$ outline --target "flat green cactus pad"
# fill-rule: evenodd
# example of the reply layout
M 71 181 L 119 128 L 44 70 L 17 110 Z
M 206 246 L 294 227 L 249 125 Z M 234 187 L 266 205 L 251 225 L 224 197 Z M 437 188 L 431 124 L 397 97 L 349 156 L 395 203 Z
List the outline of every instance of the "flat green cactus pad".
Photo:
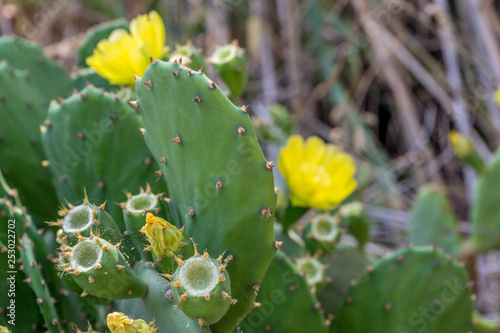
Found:
M 434 245 L 453 255 L 457 255 L 460 250 L 461 245 L 461 241 L 458 229 L 458 223 L 446 194 L 438 188 L 430 185 L 421 188 L 411 212 L 410 228 L 409 233 L 409 241 L 414 245 Z
M 117 97 L 93 87 L 88 87 L 77 94 L 73 95 L 60 104 L 50 105 L 46 126 L 42 130 L 42 140 L 60 202 L 67 200 L 74 205 L 80 203 L 85 190 L 91 200 L 98 204 L 108 201 L 107 210 L 120 228 L 124 230 L 123 213 L 118 203 L 125 199 L 124 190 L 137 191 L 148 181 L 156 191 L 163 192 L 164 186 L 155 173 L 158 168 L 145 144 L 140 131 L 141 122 L 138 116 L 131 107 Z
M 470 288 L 467 287 L 468 276 L 466 271 L 455 261 L 447 258 L 442 252 L 434 250 L 430 247 L 416 247 L 412 249 L 403 249 L 380 261 L 373 269 L 368 271 L 351 290 L 342 307 L 336 316 L 330 332 L 339 333 L 347 332 L 352 333 L 380 332 L 389 333 L 439 333 L 443 332 L 466 333 L 470 331 L 473 307 Z
M 292 261 L 284 252 L 279 251 L 274 258 L 259 289 L 257 298 L 258 306 L 240 323 L 238 332 L 280 332 L 284 333 L 305 332 L 326 332 L 325 319 L 319 307 L 316 297 L 311 291 L 311 287 L 296 268 Z
M 234 106 L 218 86 L 205 75 L 178 64 L 153 60 L 141 79 L 137 80 L 136 87 L 139 109 L 143 117 L 146 142 L 160 165 L 163 174 L 168 184 L 171 199 L 170 203 L 177 225 L 186 225 L 186 234 L 215 256 L 224 252 L 235 259 L 227 267 L 231 280 L 232 297 L 239 300 L 220 321 L 214 325 L 213 331 L 232 331 L 252 308 L 255 298 L 252 287 L 261 282 L 276 250 L 274 245 L 273 218 L 276 196 L 274 189 L 272 167 L 265 159 L 257 141 L 250 119 L 244 108 Z
M 484 173 L 478 181 L 476 193 L 475 203 L 472 210 L 472 241 L 475 248 L 483 251 L 487 251 L 493 249 L 498 249 L 500 246 L 500 224 L 497 222 L 500 221 L 500 207 L 499 203 L 500 199 L 500 150 L 497 150 L 493 158 L 487 167 Z

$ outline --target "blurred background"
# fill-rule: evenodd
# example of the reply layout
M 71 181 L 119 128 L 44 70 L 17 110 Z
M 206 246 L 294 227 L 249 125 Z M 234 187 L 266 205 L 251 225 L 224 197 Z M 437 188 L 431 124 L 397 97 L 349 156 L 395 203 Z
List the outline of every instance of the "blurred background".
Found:
M 83 0 L 40 0 L 10 1 L 0 0 L 0 30 L 2 35 L 16 35 L 34 41 L 69 71 L 75 70 L 78 63 L 76 50 L 87 30 L 98 23 L 121 17 L 129 19 L 154 9 L 163 17 L 167 31 L 167 44 L 171 47 L 191 41 L 208 56 L 217 47 L 237 39 L 248 55 L 250 79 L 241 101 L 251 105 L 252 116 L 267 155 L 276 157 L 280 135 L 273 132 L 276 120 L 270 113 L 280 104 L 292 115 L 298 132 L 305 136 L 316 135 L 335 144 L 354 156 L 357 162 L 359 186 L 357 191 L 374 223 L 371 251 L 381 254 L 405 243 L 411 210 L 418 188 L 430 182 L 442 188 L 450 198 L 463 234 L 469 234 L 470 205 L 477 179 L 474 171 L 456 160 L 449 147 L 448 136 L 451 128 L 470 137 L 480 156 L 488 162 L 497 147 L 500 137 L 500 108 L 494 96 L 500 84 L 500 30 L 499 1 L 481 0 L 384 0 L 343 0 L 331 1 L 309 0 L 152 0 L 139 1 Z M 500 321 L 500 257 L 495 251 L 479 257 L 476 306 L 483 313 Z

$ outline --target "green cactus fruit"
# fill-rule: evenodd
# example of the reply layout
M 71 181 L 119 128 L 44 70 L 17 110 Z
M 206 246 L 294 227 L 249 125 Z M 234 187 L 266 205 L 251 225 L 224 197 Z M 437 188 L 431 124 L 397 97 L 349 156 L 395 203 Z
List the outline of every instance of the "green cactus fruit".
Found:
M 275 332 L 279 333 L 310 332 L 326 332 L 325 319 L 320 309 L 320 305 L 306 280 L 296 268 L 292 260 L 281 251 L 278 251 L 275 256 L 261 285 L 255 285 L 254 290 L 258 295 L 254 310 L 240 323 L 238 332 Z
M 136 82 L 136 91 L 145 129 L 145 139 L 157 161 L 163 161 L 160 166 L 169 188 L 171 210 L 177 226 L 186 225 L 185 233 L 211 253 L 225 253 L 233 255 L 235 259 L 228 268 L 231 279 L 232 296 L 239 300 L 214 327 L 214 331 L 231 331 L 252 308 L 255 296 L 251 286 L 260 283 L 275 252 L 272 221 L 276 199 L 273 181 L 272 164 L 266 161 L 259 146 L 246 109 L 234 106 L 216 84 L 200 72 L 196 72 L 177 63 L 169 63 L 154 59 L 143 77 Z
M 354 236 L 358 242 L 359 247 L 363 249 L 365 244 L 370 240 L 370 220 L 366 212 L 362 203 L 356 201 L 349 203 L 345 204 L 339 209 L 339 213 L 341 220 L 341 225 L 347 228 L 350 234 Z
M 448 258 L 445 254 L 427 246 L 410 249 L 405 248 L 380 261 L 361 278 L 351 289 L 347 298 L 335 317 L 335 321 L 331 327 L 331 332 L 343 332 L 360 333 L 371 332 L 398 333 L 402 332 L 415 333 L 451 332 L 466 333 L 470 331 L 472 318 L 473 304 L 466 270 L 462 268 L 458 262 Z
M 325 266 L 316 258 L 308 255 L 303 257 L 302 257 L 295 260 L 296 266 L 297 269 L 306 280 L 311 287 L 311 291 L 315 294 L 318 291 L 322 290 L 325 284 Z
M 91 204 L 86 196 L 82 204 L 77 206 L 70 205 L 69 209 L 63 208 L 60 212 L 62 219 L 54 223 L 62 228 L 63 232 L 67 236 L 69 245 L 74 246 L 83 237 L 89 237 L 92 235 L 97 235 L 101 238 L 115 244 L 123 241 L 123 237 L 121 232 L 113 218 L 104 210 L 104 204 L 98 206 Z
M 140 189 L 140 193 L 136 195 L 127 194 L 127 201 L 121 204 L 123 211 L 123 215 L 128 234 L 133 243 L 133 248 L 131 252 L 134 253 L 136 260 L 151 261 L 152 259 L 150 251 L 143 251 L 149 244 L 148 240 L 145 234 L 141 232 L 141 228 L 146 224 L 146 213 L 153 213 L 158 215 L 162 209 L 161 201 L 163 194 L 153 194 L 149 184 L 147 184 L 146 190 Z
M 119 90 L 120 86 L 110 84 L 108 81 L 96 73 L 94 69 L 89 67 L 90 68 L 85 68 L 77 70 L 72 77 L 74 89 L 78 90 L 83 90 L 86 86 L 91 85 L 95 86 L 95 87 L 104 89 L 106 91 Z
M 36 89 L 39 95 L 43 97 L 46 103 L 55 98 L 68 96 L 72 89 L 72 85 L 70 77 L 63 68 L 58 65 L 44 54 L 41 48 L 24 39 L 8 37 L 0 37 L 0 61 L 5 60 L 13 67 L 19 69 L 29 76 L 31 82 Z M 18 89 L 21 88 L 15 86 L 11 83 L 12 86 Z
M 42 143 L 48 159 L 59 201 L 75 204 L 81 199 L 81 194 L 85 191 L 92 200 L 98 203 L 109 202 L 108 211 L 123 233 L 125 229 L 122 210 L 116 203 L 122 202 L 124 190 L 138 191 L 144 183 L 154 184 L 153 191 L 166 192 L 163 182 L 156 182 L 158 176 L 154 172 L 158 168 L 145 144 L 140 131 L 141 120 L 131 107 L 113 94 L 106 93 L 94 87 L 89 87 L 59 103 L 51 103 L 46 124 L 42 129 Z
M 232 43 L 221 47 L 217 48 L 209 60 L 210 63 L 212 63 L 220 77 L 222 79 L 229 89 L 229 98 L 233 101 L 237 100 L 243 93 L 248 79 L 248 73 L 245 49 L 240 48 L 237 41 L 233 41 Z
M 100 298 L 119 299 L 142 297 L 147 293 L 147 286 L 145 282 L 139 278 L 130 267 L 121 252 L 112 244 L 96 236 L 90 238 L 86 238 L 80 241 L 74 247 L 66 248 L 69 253 L 69 262 L 68 266 L 63 268 L 66 272 L 70 273 L 75 281 L 84 291 L 81 296 L 83 297 L 89 294 Z
M 341 238 L 341 230 L 339 226 L 339 219 L 326 213 L 324 214 L 319 214 L 313 217 L 310 222 L 306 227 L 303 234 L 308 251 L 313 254 L 332 254 Z
M 81 43 L 78 48 L 77 52 L 78 62 L 78 66 L 83 67 L 89 67 L 86 63 L 86 59 L 93 54 L 93 52 L 99 42 L 100 41 L 109 37 L 114 30 L 118 29 L 129 30 L 129 22 L 125 19 L 121 18 L 116 20 L 106 22 L 95 26 L 87 31 Z
M 372 264 L 372 260 L 359 248 L 342 245 L 338 246 L 333 256 L 324 258 L 320 261 L 327 267 L 325 273 L 329 281 L 317 296 L 323 308 L 327 314 L 335 315 L 348 295 L 349 289 L 354 281 L 358 280 L 363 274 L 368 266 Z
M 169 56 L 169 61 L 174 62 L 172 61 L 181 59 L 182 64 L 188 66 L 194 70 L 199 71 L 201 68 L 206 67 L 205 59 L 200 50 L 194 46 L 192 44 L 189 40 L 185 45 L 181 45 L 177 44 L 174 50 Z
M 179 307 L 188 317 L 197 322 L 201 326 L 209 326 L 217 322 L 226 314 L 229 309 L 231 304 L 235 304 L 237 300 L 231 298 L 231 286 L 230 277 L 226 269 L 227 265 L 233 256 L 229 256 L 223 261 L 222 254 L 217 260 L 210 257 L 207 251 L 202 256 L 197 252 L 195 244 L 195 251 L 192 257 L 180 263 L 171 280 L 173 296 Z
M 458 229 L 458 222 L 452 210 L 451 204 L 448 198 L 442 189 L 432 185 L 425 185 L 419 191 L 416 200 L 412 208 L 408 238 L 413 245 L 434 245 L 453 255 L 457 255 L 461 248 L 461 241 Z
M 160 331 L 165 332 L 210 332 L 209 328 L 204 326 L 200 327 L 197 321 L 194 321 L 187 317 L 176 305 L 171 287 L 166 279 L 160 276 L 156 270 L 143 264 L 137 263 L 133 268 L 137 275 L 148 284 L 148 292 L 145 297 L 138 299 L 114 300 L 114 310 L 132 314 L 137 318 L 142 318 L 147 322 L 155 320 L 156 324 Z
M 52 220 L 55 216 L 55 208 L 59 204 L 51 181 L 50 171 L 42 166 L 42 161 L 46 160 L 40 141 L 40 132 L 39 127 L 46 116 L 47 103 L 32 81 L 32 73 L 27 74 L 12 68 L 9 63 L 0 62 L 0 111 L 0 161 L 0 169 L 8 183 L 17 189 L 25 206 L 41 220 Z
M 500 207 L 498 203 L 500 196 L 500 149 L 498 149 L 482 174 L 478 181 L 476 189 L 475 201 L 472 207 L 471 217 L 472 223 L 472 241 L 474 248 L 480 251 L 487 251 L 500 248 L 500 225 L 498 222 L 500 219 Z

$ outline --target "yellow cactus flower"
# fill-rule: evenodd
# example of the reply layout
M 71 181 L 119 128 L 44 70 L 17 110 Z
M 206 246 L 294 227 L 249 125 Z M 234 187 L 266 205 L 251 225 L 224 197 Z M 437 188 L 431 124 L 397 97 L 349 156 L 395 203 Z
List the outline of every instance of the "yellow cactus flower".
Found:
M 150 333 L 157 332 L 157 329 L 152 324 L 148 325 L 143 319 L 134 320 L 130 318 L 123 313 L 119 312 L 114 312 L 107 315 L 107 325 L 112 333 Z
M 150 213 L 146 214 L 146 225 L 139 230 L 145 234 L 151 244 L 154 253 L 159 256 L 168 255 L 166 256 L 172 257 L 179 249 L 182 244 L 183 235 L 176 227 L 165 220 Z
M 96 71 L 101 76 L 105 78 L 113 84 L 131 86 L 135 84 L 134 74 L 141 76 L 144 72 L 150 63 L 150 57 L 157 58 L 163 58 L 167 51 L 165 44 L 165 28 L 162 20 L 159 14 L 155 11 L 151 11 L 149 14 L 141 15 L 132 20 L 129 27 L 130 33 L 123 29 L 117 29 L 113 31 L 109 38 L 99 42 L 94 50 L 93 55 L 86 59 L 86 63 Z
M 325 144 L 319 137 L 313 136 L 304 141 L 300 135 L 293 135 L 288 140 L 286 146 L 281 149 L 278 166 L 286 181 L 290 190 L 290 198 L 292 205 L 300 207 L 309 207 L 326 210 L 334 208 L 355 190 L 357 183 L 354 177 L 356 168 L 353 158 L 349 155 L 340 151 L 333 144 Z

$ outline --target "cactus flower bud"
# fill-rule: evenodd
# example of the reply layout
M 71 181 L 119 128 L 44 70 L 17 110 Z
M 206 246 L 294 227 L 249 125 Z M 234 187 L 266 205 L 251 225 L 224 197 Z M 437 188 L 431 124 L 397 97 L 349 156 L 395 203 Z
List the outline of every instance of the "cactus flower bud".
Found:
M 141 232 L 145 234 L 152 246 L 154 253 L 159 256 L 167 255 L 168 257 L 172 257 L 179 249 L 182 244 L 183 235 L 176 227 L 165 220 L 150 213 L 146 214 L 146 225 L 141 228 Z
M 119 312 L 113 312 L 107 315 L 107 325 L 112 333 L 152 333 L 158 330 L 152 326 L 148 325 L 143 319 L 134 320 L 130 318 L 123 313 Z
M 470 139 L 466 137 L 455 131 L 450 131 L 449 136 L 449 141 L 451 149 L 456 157 L 468 165 L 474 168 L 477 172 L 481 173 L 484 169 L 484 163 L 482 159 L 478 154 L 473 144 Z

